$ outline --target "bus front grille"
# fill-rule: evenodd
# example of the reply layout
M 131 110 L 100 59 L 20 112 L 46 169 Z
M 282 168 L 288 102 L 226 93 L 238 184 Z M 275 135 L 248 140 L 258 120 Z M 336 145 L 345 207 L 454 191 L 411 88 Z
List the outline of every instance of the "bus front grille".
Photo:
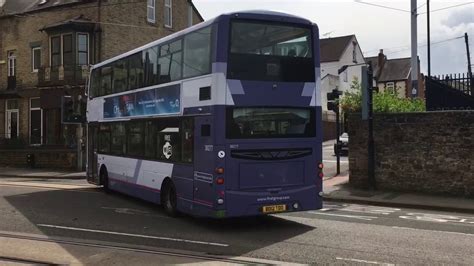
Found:
M 231 157 L 234 158 L 252 160 L 285 160 L 298 158 L 307 156 L 312 154 L 312 148 L 301 148 L 297 149 L 273 149 L 251 150 L 231 150 Z

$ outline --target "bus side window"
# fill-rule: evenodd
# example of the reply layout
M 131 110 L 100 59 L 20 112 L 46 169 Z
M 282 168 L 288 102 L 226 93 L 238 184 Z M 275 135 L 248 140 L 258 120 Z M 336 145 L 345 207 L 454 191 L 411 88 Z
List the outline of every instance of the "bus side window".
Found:
M 98 139 L 98 152 L 101 153 L 106 154 L 110 153 L 110 125 L 106 124 L 102 124 L 99 128 Z
M 146 125 L 145 132 L 145 158 L 152 159 L 156 157 L 156 151 L 157 143 L 156 145 L 157 137 L 157 132 L 156 123 L 152 121 L 147 121 L 145 125 Z
M 124 155 L 125 153 L 126 144 L 125 139 L 126 134 L 125 133 L 125 127 L 123 123 L 115 123 L 112 125 L 111 136 L 111 153 L 115 155 Z
M 137 157 L 139 158 L 144 156 L 144 123 L 139 121 L 137 122 L 131 122 L 127 123 L 127 154 L 128 156 Z
M 112 93 L 112 68 L 109 66 L 105 66 L 101 68 L 101 77 L 100 90 L 99 88 L 100 94 L 98 95 L 107 95 Z

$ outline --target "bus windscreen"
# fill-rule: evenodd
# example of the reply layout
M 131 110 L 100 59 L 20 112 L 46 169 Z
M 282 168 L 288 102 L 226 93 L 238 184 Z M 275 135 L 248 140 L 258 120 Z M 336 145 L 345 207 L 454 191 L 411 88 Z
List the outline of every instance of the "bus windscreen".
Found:
M 292 82 L 314 82 L 315 78 L 312 47 L 312 34 L 309 27 L 297 26 L 283 24 L 256 22 L 242 21 L 236 20 L 231 23 L 231 36 L 229 57 L 228 64 L 228 74 L 230 79 L 251 80 L 275 81 Z

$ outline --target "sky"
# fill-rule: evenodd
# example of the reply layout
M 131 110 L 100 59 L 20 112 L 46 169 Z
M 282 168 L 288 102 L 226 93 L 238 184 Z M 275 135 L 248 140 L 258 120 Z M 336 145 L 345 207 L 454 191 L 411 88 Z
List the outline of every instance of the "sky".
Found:
M 395 58 L 410 57 L 410 0 L 363 0 L 362 2 L 390 7 L 407 11 L 407 12 L 374 6 L 350 0 L 209 0 L 193 0 L 204 19 L 209 19 L 224 13 L 241 10 L 266 9 L 280 11 L 300 16 L 311 20 L 319 26 L 321 38 L 332 37 L 355 34 L 365 57 L 378 55 L 379 49 L 384 49 L 384 54 L 390 59 Z M 467 32 L 469 39 L 469 47 L 471 54 L 471 64 L 474 64 L 474 15 L 474 1 L 448 0 L 430 0 L 431 63 L 431 75 L 462 73 L 467 71 L 467 54 L 464 33 Z M 427 31 L 426 0 L 417 0 L 418 12 L 417 22 L 418 28 L 418 54 L 420 58 L 420 65 L 422 73 L 427 73 Z M 456 5 L 460 6 L 434 11 Z

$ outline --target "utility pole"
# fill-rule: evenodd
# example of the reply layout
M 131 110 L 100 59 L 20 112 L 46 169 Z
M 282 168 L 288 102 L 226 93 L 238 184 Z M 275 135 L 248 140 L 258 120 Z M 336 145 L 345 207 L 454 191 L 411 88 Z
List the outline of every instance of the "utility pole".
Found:
M 474 91 L 473 80 L 471 64 L 469 47 L 469 43 L 467 31 L 464 36 L 466 45 L 467 56 L 468 70 L 468 75 L 470 87 L 472 97 L 473 95 L 474 97 Z
M 412 91 L 412 98 L 414 98 L 418 96 L 418 68 L 417 45 L 417 0 L 411 0 L 411 69 Z
M 428 77 L 431 77 L 431 67 L 430 48 L 430 2 L 429 0 L 425 0 L 427 1 L 427 55 L 428 73 Z
M 337 150 L 336 157 L 337 161 L 336 170 L 336 174 L 339 175 L 340 173 L 340 155 L 341 151 L 340 132 L 340 111 L 339 104 L 337 104 L 336 115 L 336 132 L 337 136 L 336 140 Z
M 373 83 L 372 85 L 373 79 L 373 72 L 370 60 L 368 63 L 367 72 L 368 88 L 367 86 L 368 98 L 368 155 L 368 179 L 369 185 L 372 189 L 376 190 L 375 169 L 375 151 L 374 147 L 373 124 Z

